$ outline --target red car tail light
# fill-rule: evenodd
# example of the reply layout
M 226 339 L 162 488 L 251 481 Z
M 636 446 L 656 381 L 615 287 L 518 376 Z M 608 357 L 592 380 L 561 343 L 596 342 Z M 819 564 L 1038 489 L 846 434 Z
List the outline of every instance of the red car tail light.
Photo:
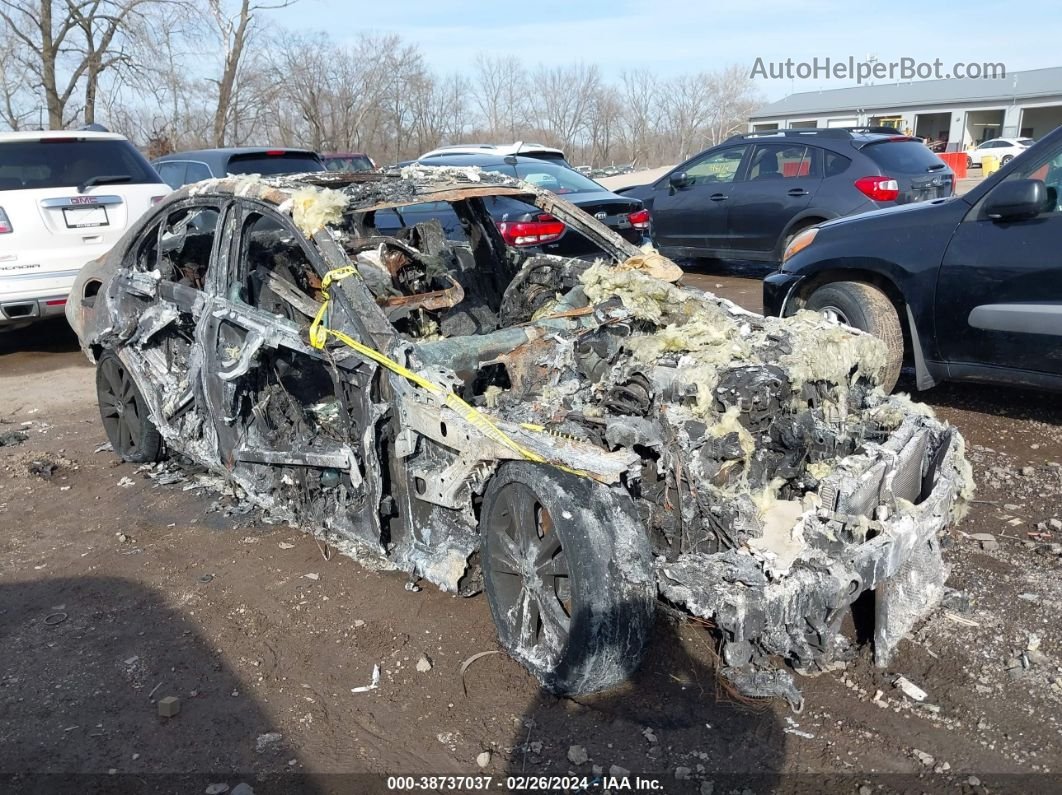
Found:
M 13 228 L 3 208 L 0 208 L 0 234 L 7 234 L 13 232 Z
M 854 186 L 873 201 L 895 201 L 899 195 L 899 186 L 897 180 L 884 176 L 871 176 L 861 178 L 855 181 Z
M 628 219 L 634 229 L 648 229 L 650 224 L 650 215 L 648 210 L 643 208 L 643 209 L 630 213 Z
M 539 245 L 557 240 L 562 236 L 565 230 L 565 224 L 548 214 L 542 214 L 535 216 L 532 220 L 511 222 L 504 221 L 497 224 L 500 233 L 507 244 L 516 247 Z

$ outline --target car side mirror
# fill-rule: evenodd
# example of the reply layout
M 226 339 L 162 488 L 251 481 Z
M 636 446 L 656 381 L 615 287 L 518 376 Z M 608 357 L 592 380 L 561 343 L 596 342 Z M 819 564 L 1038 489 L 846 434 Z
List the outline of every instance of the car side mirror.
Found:
M 993 189 L 987 198 L 984 212 L 990 219 L 998 221 L 1009 221 L 1024 220 L 1036 217 L 1046 208 L 1048 198 L 1045 183 L 1037 179 L 1022 179 L 1002 182 Z
M 669 183 L 671 187 L 678 189 L 687 187 L 692 183 L 686 172 L 681 171 L 672 173 L 669 177 Z

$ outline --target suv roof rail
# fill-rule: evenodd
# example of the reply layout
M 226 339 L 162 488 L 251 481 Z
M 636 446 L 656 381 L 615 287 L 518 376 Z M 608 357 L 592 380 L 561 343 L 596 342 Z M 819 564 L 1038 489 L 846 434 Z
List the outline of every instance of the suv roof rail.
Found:
M 811 136 L 845 138 L 852 137 L 853 128 L 788 128 L 790 129 L 767 130 L 744 133 L 737 133 L 727 140 L 739 140 L 775 137 L 798 137 Z
M 879 134 L 902 135 L 902 132 L 896 128 L 888 126 L 858 126 L 854 127 L 850 127 L 840 128 L 855 133 L 868 133 Z

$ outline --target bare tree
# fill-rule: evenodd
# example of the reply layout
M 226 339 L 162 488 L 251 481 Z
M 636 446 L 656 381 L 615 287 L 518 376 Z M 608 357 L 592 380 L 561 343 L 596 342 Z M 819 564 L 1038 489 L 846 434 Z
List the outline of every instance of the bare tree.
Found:
M 600 85 L 595 93 L 588 116 L 587 128 L 589 163 L 592 164 L 613 161 L 616 155 L 614 143 L 620 132 L 622 113 L 622 102 L 618 90 L 612 86 Z
M 445 142 L 459 142 L 466 137 L 484 140 L 538 140 L 564 148 L 571 159 L 596 164 L 634 161 L 644 166 L 675 162 L 742 129 L 759 99 L 741 67 L 679 76 L 664 82 L 645 69 L 624 73 L 619 81 L 605 81 L 594 65 L 538 66 L 532 74 L 513 56 L 479 54 L 470 73 L 439 75 L 428 68 L 418 47 L 392 34 L 364 34 L 339 42 L 323 33 L 279 33 L 268 28 L 268 11 L 289 6 L 297 0 L 0 0 L 0 49 L 5 79 L 0 86 L 0 124 L 16 129 L 32 124 L 44 108 L 53 127 L 106 117 L 109 125 L 159 153 L 173 149 L 255 143 L 366 151 L 385 162 L 411 157 Z M 217 40 L 221 54 L 214 75 L 203 77 L 202 40 Z
M 19 45 L 15 57 L 28 74 L 33 89 L 40 92 L 48 111 L 49 127 L 63 128 L 83 112 L 86 123 L 94 122 L 97 93 L 102 75 L 129 60 L 127 31 L 144 6 L 163 0 L 0 0 L 0 18 Z M 70 102 L 80 86 L 84 89 L 84 106 L 75 110 L 70 109 Z
M 130 66 L 133 62 L 128 34 L 144 8 L 157 0 L 123 0 L 117 3 L 110 0 L 65 0 L 70 15 L 79 30 L 82 42 L 81 63 L 75 70 L 75 75 L 83 64 L 84 84 L 84 102 L 83 119 L 86 124 L 94 124 L 97 98 L 101 75 L 122 65 Z
M 453 73 L 437 84 L 434 101 L 437 107 L 438 127 L 439 138 L 434 145 L 446 142 L 458 143 L 469 126 L 469 110 L 471 90 L 469 79 L 458 73 Z
M 217 97 L 213 126 L 213 142 L 216 147 L 224 146 L 227 135 L 236 120 L 233 113 L 238 80 L 245 52 L 253 36 L 258 12 L 265 10 L 275 10 L 293 5 L 298 0 L 279 0 L 273 3 L 255 3 L 250 0 L 240 0 L 237 10 L 229 11 L 223 0 L 207 0 L 209 11 L 214 23 L 217 35 L 222 43 L 224 55 L 221 73 L 217 81 Z
M 542 128 L 551 142 L 570 150 L 574 146 L 578 136 L 585 130 L 600 81 L 599 71 L 595 65 L 577 64 L 552 67 L 540 66 L 533 75 L 538 97 L 537 108 L 540 112 Z
M 709 78 L 706 74 L 685 74 L 668 81 L 662 105 L 662 115 L 666 133 L 670 140 L 670 153 L 679 160 L 684 160 L 695 152 L 695 148 L 700 148 L 708 115 L 710 111 Z
M 419 154 L 416 150 L 415 130 L 418 122 L 417 115 L 420 109 L 409 102 L 410 94 L 415 91 L 415 86 L 426 78 L 427 71 L 419 51 L 414 45 L 401 45 L 380 56 L 385 65 L 386 87 L 381 115 L 381 120 L 388 130 L 388 135 L 380 139 L 385 159 L 399 160 L 406 156 Z
M 334 126 L 335 100 L 333 87 L 337 82 L 337 61 L 340 54 L 324 34 L 313 36 L 291 34 L 281 36 L 271 47 L 271 68 L 270 81 L 275 85 L 278 101 L 275 107 L 290 109 L 292 117 L 279 119 L 291 129 L 283 132 L 299 136 L 304 144 L 320 151 L 326 143 L 334 144 Z
M 30 77 L 19 51 L 22 44 L 9 29 L 0 30 L 0 60 L 3 64 L 4 74 L 0 84 L 0 120 L 13 130 L 18 130 L 32 122 L 35 108 L 32 107 L 32 95 L 27 94 L 26 85 Z
M 150 52 L 153 57 L 144 59 L 137 70 L 128 72 L 128 86 L 126 92 L 112 92 L 114 103 L 108 110 L 112 120 L 117 120 L 124 104 L 126 131 L 141 140 L 155 140 L 160 147 L 194 148 L 211 145 L 213 116 L 211 83 L 196 77 L 187 64 L 200 53 L 199 42 L 210 35 L 210 24 L 192 3 L 174 2 L 158 7 L 147 21 L 136 30 L 137 46 L 140 52 Z M 141 98 L 140 102 L 133 101 L 132 96 Z
M 475 82 L 474 97 L 489 135 L 516 139 L 519 131 L 524 125 L 528 111 L 526 98 L 529 82 L 526 70 L 517 58 L 510 56 L 489 56 L 480 52 L 475 61 Z
M 642 69 L 623 73 L 622 77 L 623 101 L 623 132 L 631 161 L 645 163 L 650 157 L 650 141 L 658 122 L 657 80 L 649 71 Z
M 707 143 L 714 145 L 721 142 L 738 131 L 745 129 L 749 117 L 763 102 L 745 67 L 737 65 L 731 65 L 712 75 L 709 84 L 709 103 L 710 109 L 707 120 Z
M 397 35 L 363 35 L 359 36 L 353 48 L 346 50 L 342 58 L 337 89 L 337 143 L 358 150 L 365 150 L 387 136 L 384 118 L 384 110 L 390 93 L 399 89 L 402 81 L 394 70 L 399 68 L 405 53 L 416 49 L 404 46 Z

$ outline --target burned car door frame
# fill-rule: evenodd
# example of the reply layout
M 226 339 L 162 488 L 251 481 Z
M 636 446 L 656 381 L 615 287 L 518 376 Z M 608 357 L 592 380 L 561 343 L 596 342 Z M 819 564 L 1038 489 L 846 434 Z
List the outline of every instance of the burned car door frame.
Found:
M 180 438 L 189 440 L 187 454 L 208 465 L 214 461 L 212 438 L 199 445 L 206 423 L 197 376 L 200 359 L 196 329 L 215 289 L 219 260 L 223 254 L 224 231 L 232 197 L 214 195 L 193 197 L 162 207 L 142 222 L 108 290 L 108 302 L 117 308 L 109 334 L 126 342 L 118 351 L 123 360 L 137 364 L 129 370 L 161 433 L 169 439 Z M 212 210 L 216 214 L 212 227 L 190 225 L 197 211 Z M 190 238 L 211 234 L 210 249 L 204 252 L 202 245 L 185 250 Z M 169 240 L 163 239 L 168 229 L 172 234 Z
M 217 435 L 220 463 L 250 490 L 272 495 L 272 506 L 300 523 L 368 543 L 382 552 L 380 525 L 376 509 L 381 497 L 379 479 L 367 476 L 366 457 L 374 455 L 374 423 L 379 411 L 370 395 L 375 366 L 355 356 L 338 359 L 309 346 L 305 333 L 320 304 L 312 292 L 328 269 L 318 253 L 288 219 L 264 202 L 238 199 L 234 206 L 215 294 L 199 326 L 197 337 L 203 353 L 202 384 L 205 404 Z
M 204 304 L 202 299 L 213 291 L 224 221 L 231 199 L 223 196 L 205 197 L 193 197 L 161 209 L 146 221 L 122 264 L 120 275 L 115 281 L 115 297 L 124 304 L 129 296 L 145 300 L 139 312 L 123 313 L 138 322 L 141 329 L 136 338 L 137 345 L 143 346 L 151 335 L 147 334 L 143 314 L 149 310 L 159 311 L 169 304 L 188 317 L 198 319 Z M 182 254 L 190 230 L 213 235 L 205 266 L 195 278 L 186 270 L 177 278 L 181 265 L 190 266 L 195 262 L 181 262 L 177 255 L 170 257 L 170 253 Z M 188 218 L 197 210 L 214 210 L 217 214 L 214 230 L 187 225 Z M 172 241 L 163 240 L 163 233 L 174 217 L 182 213 L 186 215 L 185 224 Z M 151 252 L 152 263 L 144 263 L 143 258 Z M 199 286 L 183 283 L 199 278 Z

